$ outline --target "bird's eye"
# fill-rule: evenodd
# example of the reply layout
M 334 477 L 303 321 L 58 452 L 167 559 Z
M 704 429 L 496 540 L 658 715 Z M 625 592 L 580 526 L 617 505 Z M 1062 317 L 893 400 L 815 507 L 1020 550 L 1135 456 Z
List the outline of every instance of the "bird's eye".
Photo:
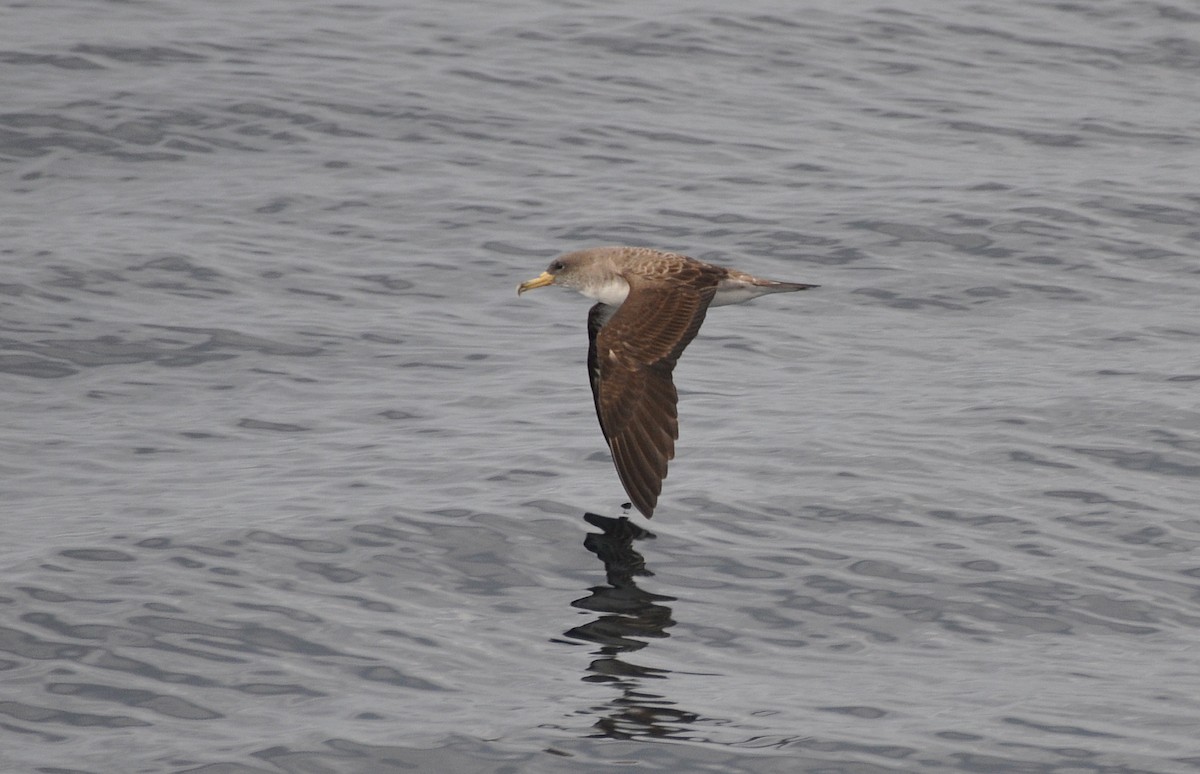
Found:
M 548 271 L 552 273 L 562 271 L 565 267 L 564 263 L 560 260 L 554 260 L 549 266 Z

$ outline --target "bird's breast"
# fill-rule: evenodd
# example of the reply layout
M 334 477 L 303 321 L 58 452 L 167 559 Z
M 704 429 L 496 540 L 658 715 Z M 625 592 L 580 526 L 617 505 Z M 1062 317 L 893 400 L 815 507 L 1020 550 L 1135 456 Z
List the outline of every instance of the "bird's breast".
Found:
M 627 281 L 619 276 L 614 276 L 604 281 L 581 289 L 583 294 L 600 302 L 615 307 L 621 305 L 627 297 L 630 289 Z

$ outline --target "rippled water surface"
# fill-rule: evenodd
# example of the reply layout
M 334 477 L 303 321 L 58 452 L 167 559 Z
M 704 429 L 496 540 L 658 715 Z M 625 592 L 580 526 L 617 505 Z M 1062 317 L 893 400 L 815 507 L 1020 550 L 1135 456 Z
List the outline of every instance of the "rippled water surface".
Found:
M 1174 2 L 615 3 L 533 0 L 383 4 L 81 2 L 10 5 L 1 24 L 0 414 L 0 761 L 5 772 L 801 772 L 1182 772 L 1200 769 L 1200 257 L 1199 11 Z M 610 243 L 647 244 L 822 289 L 714 310 L 678 368 L 682 438 L 654 521 L 630 515 L 595 421 L 584 368 L 586 300 L 561 290 L 514 295 L 557 252 Z

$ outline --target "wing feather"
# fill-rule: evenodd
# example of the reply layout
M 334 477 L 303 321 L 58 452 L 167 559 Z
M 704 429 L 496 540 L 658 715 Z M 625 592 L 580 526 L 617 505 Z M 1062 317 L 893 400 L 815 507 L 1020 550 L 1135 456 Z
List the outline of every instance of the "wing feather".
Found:
M 652 516 L 678 435 L 677 393 L 671 377 L 679 357 L 698 332 L 721 275 L 700 271 L 648 279 L 629 277 L 630 293 L 617 310 L 603 304 L 593 306 L 589 315 L 589 372 L 599 423 L 611 450 L 619 478 L 636 508 L 648 517 Z

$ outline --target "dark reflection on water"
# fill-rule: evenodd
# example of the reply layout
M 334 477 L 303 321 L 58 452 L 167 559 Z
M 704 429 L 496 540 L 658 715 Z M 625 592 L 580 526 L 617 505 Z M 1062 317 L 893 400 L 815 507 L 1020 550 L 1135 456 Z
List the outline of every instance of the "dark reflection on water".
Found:
M 634 664 L 627 656 L 649 646 L 649 641 L 669 637 L 667 630 L 674 625 L 671 607 L 665 603 L 675 601 L 674 597 L 651 593 L 638 587 L 635 577 L 652 577 L 642 554 L 633 547 L 634 541 L 655 538 L 654 534 L 624 517 L 617 519 L 587 512 L 583 518 L 603 532 L 587 534 L 584 546 L 603 562 L 608 585 L 593 587 L 590 595 L 572 602 L 573 607 L 600 614 L 592 621 L 564 632 L 566 637 L 600 645 L 584 679 L 588 682 L 608 684 L 620 693 L 605 705 L 593 708 L 589 712 L 598 715 L 593 736 L 616 739 L 651 738 L 688 738 L 689 725 L 700 719 L 698 714 L 679 709 L 666 695 L 649 690 L 646 682 L 667 680 L 671 671 Z

